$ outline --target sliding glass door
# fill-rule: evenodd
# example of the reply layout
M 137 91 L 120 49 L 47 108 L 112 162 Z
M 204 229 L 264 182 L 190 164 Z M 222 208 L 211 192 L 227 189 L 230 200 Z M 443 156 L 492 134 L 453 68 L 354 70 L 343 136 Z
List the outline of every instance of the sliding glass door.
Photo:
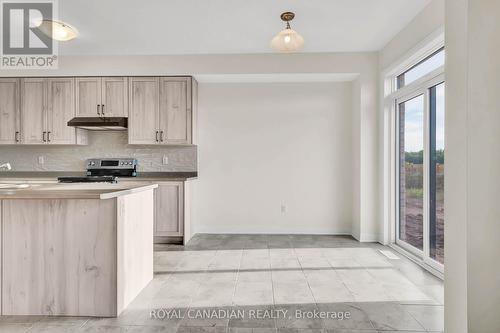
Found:
M 424 95 L 420 94 L 408 100 L 399 103 L 399 147 L 398 151 L 399 159 L 399 210 L 398 239 L 405 244 L 411 246 L 414 250 L 423 251 L 423 227 L 424 205 L 423 191 L 424 185 L 423 159 L 424 137 Z
M 442 271 L 444 260 L 444 158 L 445 154 L 444 129 L 444 82 L 441 76 L 422 85 L 410 94 L 397 100 L 396 104 L 397 116 L 397 145 L 396 149 L 397 173 L 396 181 L 397 185 L 397 200 L 396 243 L 407 250 L 420 257 L 422 261 L 437 269 Z
M 429 252 L 430 258 L 444 265 L 444 169 L 445 147 L 444 126 L 445 114 L 444 83 L 439 84 L 430 88 L 429 93 L 430 100 L 429 113 L 430 119 L 429 130 L 430 134 L 429 139 L 430 164 L 429 173 L 429 214 Z

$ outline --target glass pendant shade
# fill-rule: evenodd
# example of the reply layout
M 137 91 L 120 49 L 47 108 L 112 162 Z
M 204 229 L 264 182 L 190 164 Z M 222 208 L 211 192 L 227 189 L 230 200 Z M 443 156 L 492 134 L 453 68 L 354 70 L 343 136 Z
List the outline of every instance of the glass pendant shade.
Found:
M 39 28 L 44 34 L 53 39 L 59 41 L 68 41 L 78 37 L 78 31 L 73 27 L 68 24 L 62 22 L 47 20 L 43 20 Z
M 277 34 L 271 41 L 271 47 L 276 51 L 288 53 L 297 51 L 303 47 L 304 41 L 303 37 L 294 30 L 290 28 L 286 28 Z

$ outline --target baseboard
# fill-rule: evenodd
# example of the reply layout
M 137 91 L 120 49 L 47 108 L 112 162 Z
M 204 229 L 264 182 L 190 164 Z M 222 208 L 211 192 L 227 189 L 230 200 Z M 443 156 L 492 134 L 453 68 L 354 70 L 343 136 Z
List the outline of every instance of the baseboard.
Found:
M 161 236 L 155 236 L 154 239 L 154 244 L 183 244 L 183 236 L 179 237 Z
M 343 236 L 352 236 L 351 232 L 253 232 L 233 231 L 229 232 L 225 231 L 226 232 L 210 231 L 198 231 L 200 232 L 193 233 L 193 235 L 198 234 L 210 234 L 233 235 L 310 235 Z

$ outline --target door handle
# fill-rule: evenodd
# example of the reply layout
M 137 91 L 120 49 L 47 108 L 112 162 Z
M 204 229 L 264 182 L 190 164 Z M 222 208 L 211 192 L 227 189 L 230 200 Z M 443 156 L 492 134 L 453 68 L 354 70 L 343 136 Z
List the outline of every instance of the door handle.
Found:
M 46 136 L 45 138 L 46 133 L 44 130 L 42 137 L 43 142 L 46 142 Z
M 19 138 L 19 133 L 20 135 L 19 131 L 16 131 L 15 134 L 15 142 L 19 142 L 20 141 Z
M 160 133 L 160 141 L 163 142 L 163 129 Z
M 100 109 L 99 111 L 100 104 L 98 104 L 97 107 L 97 114 L 100 115 Z
M 104 109 L 105 105 L 103 103 L 101 106 L 101 115 L 105 116 L 104 115 L 105 113 Z
M 50 142 L 51 142 L 50 137 L 51 132 L 49 132 L 51 131 L 47 132 L 47 141 Z
M 157 129 L 155 136 L 156 142 L 159 142 L 158 136 L 159 132 Z

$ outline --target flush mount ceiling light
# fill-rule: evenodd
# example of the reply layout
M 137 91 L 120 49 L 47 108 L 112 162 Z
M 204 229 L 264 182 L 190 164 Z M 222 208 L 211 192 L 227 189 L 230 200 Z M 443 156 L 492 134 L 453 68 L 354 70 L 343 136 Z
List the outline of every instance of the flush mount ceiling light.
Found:
M 295 31 L 290 27 L 290 22 L 296 15 L 292 12 L 283 12 L 280 17 L 286 24 L 286 28 L 280 32 L 272 39 L 271 43 L 271 47 L 275 50 L 280 52 L 284 52 L 288 53 L 295 52 L 303 47 L 304 41 L 303 37 Z
M 39 28 L 44 34 L 53 39 L 59 41 L 68 41 L 78 37 L 78 33 L 77 29 L 66 23 L 58 21 L 50 20 L 43 20 Z

